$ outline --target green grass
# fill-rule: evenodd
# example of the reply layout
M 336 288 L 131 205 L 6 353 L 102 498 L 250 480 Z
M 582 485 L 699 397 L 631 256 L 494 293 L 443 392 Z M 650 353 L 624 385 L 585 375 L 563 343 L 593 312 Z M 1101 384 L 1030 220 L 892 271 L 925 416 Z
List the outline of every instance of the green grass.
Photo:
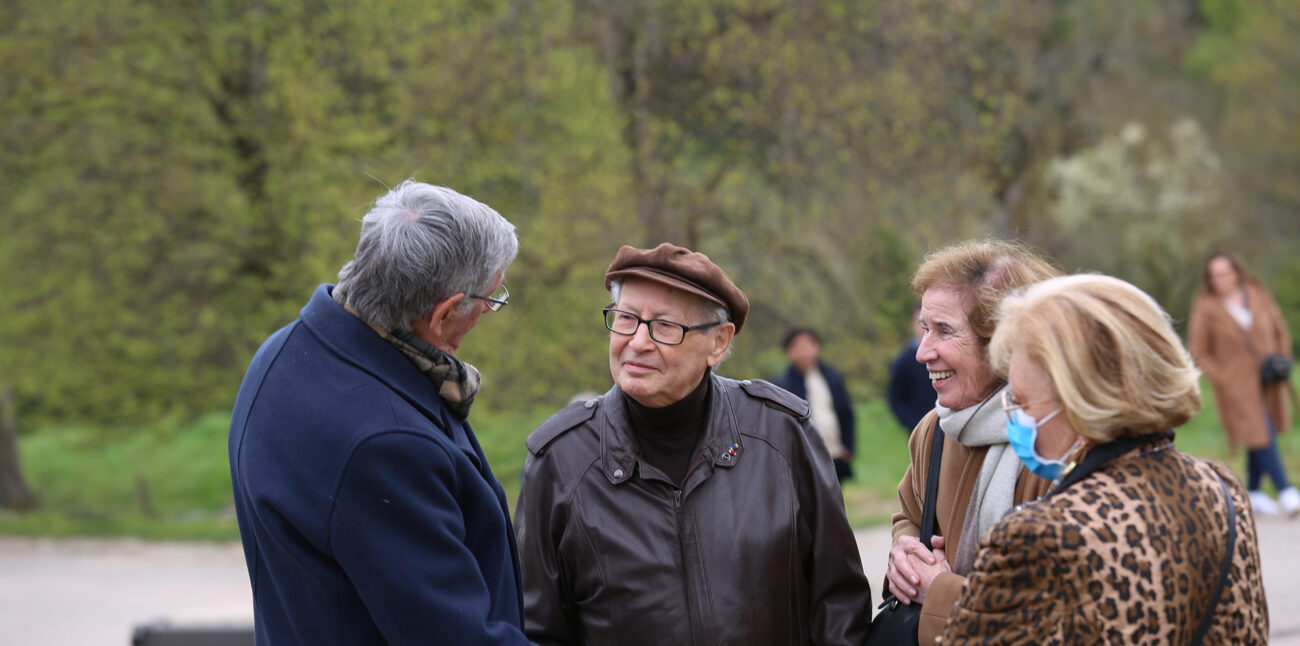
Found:
M 42 502 L 39 510 L 22 514 L 8 513 L 0 517 L 0 534 L 67 536 L 75 535 L 132 536 L 154 539 L 227 540 L 237 538 L 225 446 L 229 415 L 213 414 L 174 429 L 108 433 L 77 426 L 44 429 L 20 438 L 20 454 L 26 479 Z
M 151 539 L 226 540 L 237 539 L 226 456 L 227 414 L 212 414 L 190 423 L 163 430 L 143 430 L 128 434 L 74 426 L 47 428 L 21 437 L 20 450 L 26 478 L 41 500 L 43 507 L 30 513 L 0 513 L 0 534 L 62 536 L 134 536 Z M 897 505 L 897 485 L 907 465 L 907 434 L 896 424 L 882 400 L 874 400 L 858 406 L 858 449 L 854 460 L 855 478 L 846 484 L 844 493 L 849 520 L 856 528 L 886 524 Z M 553 411 L 507 412 L 476 409 L 470 418 L 496 475 L 502 481 L 512 507 L 517 497 L 525 454 L 523 438 Z M 1182 450 L 1197 456 L 1223 461 L 1244 477 L 1244 454 L 1230 455 L 1218 423 L 1211 394 L 1206 390 L 1204 411 L 1178 431 L 1177 444 Z M 1300 483 L 1300 433 L 1292 432 L 1279 439 L 1289 474 Z
M 228 414 L 211 414 L 187 425 L 176 425 L 169 430 L 107 431 L 76 426 L 46 428 L 20 437 L 19 447 L 24 476 L 41 501 L 41 508 L 27 513 L 0 512 L 0 535 L 140 537 L 150 539 L 203 540 L 232 540 L 238 538 L 227 459 Z M 525 454 L 523 438 L 551 413 L 497 413 L 475 410 L 472 420 L 489 461 L 507 491 L 512 506 L 517 496 Z
M 855 527 L 863 527 L 887 524 L 898 505 L 897 487 L 908 465 L 908 432 L 896 422 L 884 399 L 877 399 L 856 407 L 857 425 L 856 449 L 853 461 L 854 477 L 844 484 L 843 494 L 850 523 Z

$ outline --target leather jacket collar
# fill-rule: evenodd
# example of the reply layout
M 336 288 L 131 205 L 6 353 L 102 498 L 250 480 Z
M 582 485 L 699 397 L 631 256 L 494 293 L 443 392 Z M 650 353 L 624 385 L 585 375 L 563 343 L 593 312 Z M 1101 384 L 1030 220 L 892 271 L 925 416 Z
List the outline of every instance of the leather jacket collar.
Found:
M 631 429 L 622 391 L 616 385 L 603 396 L 599 422 L 601 468 L 609 481 L 616 485 L 629 480 L 640 463 L 637 453 L 637 445 Z M 717 375 L 710 373 L 712 392 L 705 431 L 695 452 L 692 463 L 699 462 L 699 456 L 710 456 L 706 461 L 717 467 L 730 468 L 738 463 L 743 452 L 743 447 L 732 407 L 732 399 L 737 394 Z M 711 475 L 711 469 L 696 468 L 688 474 L 681 487 L 685 490 L 693 488 Z

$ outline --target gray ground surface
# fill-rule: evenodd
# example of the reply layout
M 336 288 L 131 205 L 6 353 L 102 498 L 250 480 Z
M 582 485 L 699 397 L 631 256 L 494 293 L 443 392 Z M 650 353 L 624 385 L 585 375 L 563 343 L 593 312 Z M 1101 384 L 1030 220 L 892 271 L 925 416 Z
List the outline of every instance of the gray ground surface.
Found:
M 164 619 L 178 625 L 245 625 L 251 623 L 251 600 L 242 554 L 238 544 L 149 543 L 131 540 L 65 540 L 0 538 L 0 643 L 10 645 L 128 646 L 134 626 Z M 1270 611 L 1273 644 L 1300 646 L 1300 543 L 1293 538 L 1300 529 L 1300 522 L 1267 517 L 1259 522 L 1263 566 Z M 887 527 L 857 532 L 866 567 L 877 600 L 889 541 Z

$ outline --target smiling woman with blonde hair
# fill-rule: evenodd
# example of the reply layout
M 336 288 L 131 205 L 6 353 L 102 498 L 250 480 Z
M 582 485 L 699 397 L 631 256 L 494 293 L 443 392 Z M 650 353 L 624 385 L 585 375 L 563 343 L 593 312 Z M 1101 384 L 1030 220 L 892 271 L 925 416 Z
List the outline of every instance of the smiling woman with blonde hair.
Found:
M 1075 275 L 1044 281 L 1004 300 L 989 351 L 993 369 L 1009 378 L 1003 401 L 1008 441 L 1027 468 L 1054 483 L 1044 498 L 1021 506 L 997 523 L 981 542 L 974 568 L 944 635 L 944 643 L 1017 644 L 1066 643 L 1266 643 L 1268 622 L 1254 520 L 1245 490 L 1227 467 L 1190 456 L 1175 448 L 1173 430 L 1200 410 L 1199 375 L 1167 316 L 1150 296 L 1120 279 L 1098 275 Z

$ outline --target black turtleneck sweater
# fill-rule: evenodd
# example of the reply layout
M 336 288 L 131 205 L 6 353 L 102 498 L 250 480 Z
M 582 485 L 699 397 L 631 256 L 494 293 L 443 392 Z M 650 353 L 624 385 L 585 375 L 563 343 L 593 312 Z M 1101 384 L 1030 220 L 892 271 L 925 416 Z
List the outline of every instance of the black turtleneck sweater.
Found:
M 690 470 L 692 457 L 706 427 L 711 380 L 708 370 L 698 386 L 682 400 L 661 408 L 645 407 L 624 393 L 624 398 L 631 427 L 640 448 L 640 455 L 644 460 L 667 475 L 675 483 L 680 485 Z

